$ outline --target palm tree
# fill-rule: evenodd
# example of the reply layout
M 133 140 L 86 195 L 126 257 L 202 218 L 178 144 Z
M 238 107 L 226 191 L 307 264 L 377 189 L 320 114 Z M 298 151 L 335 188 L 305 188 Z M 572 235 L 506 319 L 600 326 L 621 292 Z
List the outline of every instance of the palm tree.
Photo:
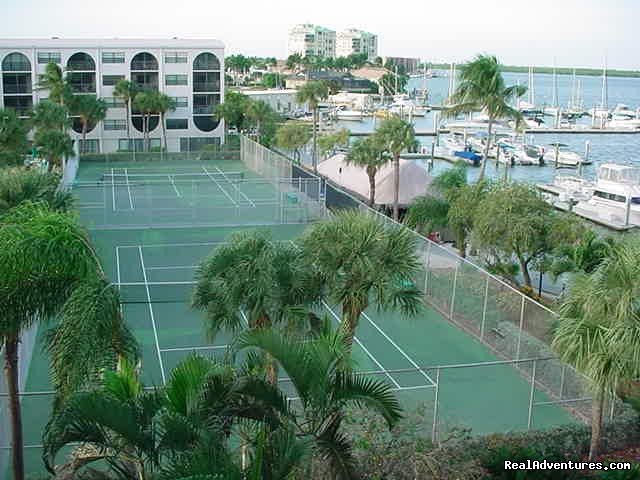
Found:
M 130 127 L 131 117 L 130 119 L 132 103 L 138 91 L 137 86 L 132 82 L 125 79 L 120 79 L 116 84 L 113 91 L 113 95 L 117 98 L 120 98 L 124 102 L 126 115 L 127 131 L 127 138 L 130 144 Z
M 364 139 L 355 141 L 346 157 L 346 161 L 347 165 L 352 164 L 356 165 L 365 169 L 369 180 L 369 199 L 368 203 L 371 208 L 375 205 L 376 182 L 375 178 L 380 168 L 389 162 L 384 151 L 380 149 L 372 137 L 368 137 Z
M 175 111 L 176 107 L 175 102 L 173 98 L 163 93 L 157 92 L 155 101 L 157 105 L 157 111 L 160 115 L 160 120 L 162 129 L 163 141 L 165 151 L 169 150 L 168 149 L 166 134 L 166 126 L 165 117 L 167 112 Z
M 277 146 L 286 150 L 293 151 L 294 159 L 295 161 L 300 162 L 300 148 L 308 144 L 308 143 L 311 138 L 311 133 L 309 130 L 308 126 L 300 122 L 285 122 L 276 132 L 276 144 Z
M 260 329 L 244 332 L 237 341 L 237 349 L 258 349 L 277 360 L 287 376 L 296 393 L 295 408 L 281 412 L 293 425 L 295 434 L 313 446 L 316 461 L 307 463 L 307 478 L 315 478 L 314 467 L 317 463 L 328 466 L 333 478 L 345 479 L 355 479 L 359 477 L 351 443 L 341 428 L 348 406 L 364 406 L 382 416 L 390 428 L 402 417 L 402 410 L 389 385 L 383 382 L 354 373 L 350 368 L 349 350 L 350 345 L 345 337 L 339 334 L 326 333 L 305 341 L 293 342 L 277 331 Z
M 144 91 L 136 94 L 133 103 L 134 108 L 138 110 L 143 115 L 143 132 L 145 151 L 149 151 L 150 147 L 149 128 L 151 115 L 158 112 L 158 100 L 156 92 L 152 91 Z
M 105 101 L 92 95 L 78 95 L 73 97 L 73 100 L 71 104 L 71 113 L 79 118 L 82 128 L 81 133 L 82 147 L 78 151 L 83 154 L 86 137 L 86 134 L 90 126 L 91 128 L 106 117 L 107 109 L 107 105 Z
M 415 235 L 409 229 L 385 225 L 377 218 L 354 211 L 345 211 L 337 214 L 330 219 L 314 225 L 304 232 L 301 242 L 307 258 L 316 266 L 327 285 L 330 299 L 342 305 L 342 329 L 351 346 L 361 314 L 373 300 L 377 308 L 399 308 L 402 313 L 412 315 L 417 313 L 421 304 L 421 292 L 415 288 L 412 280 L 419 268 L 419 261 L 416 252 Z
M 285 397 L 278 389 L 252 373 L 249 365 L 235 366 L 192 355 L 175 367 L 164 389 L 145 388 L 139 379 L 138 372 L 128 362 L 122 362 L 117 372 L 107 371 L 99 387 L 88 391 L 74 393 L 53 415 L 44 434 L 44 460 L 51 471 L 58 453 L 65 446 L 76 443 L 83 444 L 72 455 L 72 461 L 55 470 L 66 472 L 69 478 L 87 472 L 92 464 L 106 464 L 116 478 L 161 479 L 213 478 L 260 480 L 264 478 L 283 479 L 299 464 L 306 452 L 301 442 L 291 434 L 287 421 L 290 414 Z M 230 436 L 238 430 L 238 425 L 255 425 L 258 432 L 268 432 L 268 438 L 255 438 L 256 449 L 268 447 L 270 456 L 255 455 L 244 477 L 240 467 L 234 463 L 230 450 Z
M 274 111 L 269 104 L 263 101 L 251 101 L 248 106 L 246 114 L 248 118 L 256 124 L 256 129 L 258 141 L 262 138 L 262 126 L 264 122 L 265 122 L 274 115 Z
M 493 124 L 499 119 L 514 119 L 518 125 L 523 119 L 521 112 L 510 106 L 514 99 L 521 97 L 526 91 L 526 87 L 518 85 L 506 86 L 502 73 L 502 68 L 495 56 L 482 54 L 476 56 L 474 60 L 461 67 L 458 85 L 450 100 L 453 105 L 446 110 L 447 116 L 456 116 L 462 113 L 468 113 L 483 111 L 488 115 L 488 134 L 483 157 L 479 180 L 484 180 L 488 155 L 490 147 Z
M 297 102 L 301 104 L 307 104 L 312 111 L 313 115 L 313 154 L 312 161 L 314 172 L 317 172 L 317 165 L 318 161 L 317 156 L 317 135 L 319 116 L 319 105 L 320 101 L 328 98 L 329 90 L 326 82 L 320 81 L 307 81 L 298 91 L 296 97 Z
M 37 130 L 34 138 L 34 142 L 40 154 L 49 161 L 48 170 L 50 171 L 55 167 L 59 167 L 64 171 L 65 165 L 64 160 L 75 153 L 73 147 L 73 141 L 67 133 L 55 130 Z
M 56 211 L 68 211 L 72 209 L 74 201 L 72 193 L 59 188 L 60 180 L 59 175 L 38 170 L 15 167 L 0 169 L 0 217 L 11 209 L 25 201 L 42 202 L 48 205 Z
M 51 62 L 46 65 L 44 74 L 40 78 L 36 87 L 41 90 L 48 90 L 49 94 L 48 99 L 52 102 L 60 105 L 64 105 L 68 103 L 72 96 L 72 90 L 68 80 L 64 75 L 62 69 L 56 64 Z
M 0 305 L 0 338 L 3 342 L 11 432 L 13 475 L 16 480 L 24 480 L 22 424 L 18 382 L 18 349 L 21 333 L 35 322 L 58 317 L 58 325 L 54 331 L 70 333 L 70 336 L 54 334 L 48 345 L 51 361 L 52 377 L 60 399 L 76 388 L 82 388 L 100 368 L 115 361 L 116 355 L 132 356 L 136 348 L 133 338 L 120 315 L 117 291 L 107 281 L 87 235 L 73 216 L 53 210 L 42 203 L 24 202 L 0 216 Z
M 301 251 L 289 242 L 273 242 L 268 233 L 259 231 L 233 233 L 225 245 L 216 249 L 200 266 L 196 274 L 197 285 L 193 297 L 193 306 L 206 312 L 208 335 L 213 338 L 220 330 L 238 331 L 244 328 L 245 315 L 248 328 L 266 328 L 278 326 L 292 332 L 304 330 L 308 319 L 309 308 L 319 300 L 322 286 L 319 278 L 308 264 Z M 278 379 L 275 367 L 267 358 L 267 371 L 269 380 L 274 382 Z
M 393 215 L 394 220 L 399 221 L 399 205 L 400 159 L 400 155 L 404 150 L 416 148 L 417 142 L 413 126 L 409 123 L 396 116 L 393 116 L 384 120 L 374 134 L 374 141 L 383 148 L 392 159 L 394 168 L 394 192 Z
M 14 109 L 0 109 L 0 166 L 13 165 L 19 165 L 23 163 L 24 156 L 28 151 L 28 127 L 26 122 L 19 118 Z
M 71 121 L 69 117 L 69 111 L 67 107 L 48 100 L 43 100 L 38 103 L 34 110 L 34 114 L 32 120 L 33 124 L 37 131 L 42 130 L 55 130 L 64 132 L 66 130 L 71 126 Z
M 604 403 L 607 395 L 613 394 L 623 385 L 638 378 L 640 374 L 640 308 L 637 299 L 640 288 L 640 242 L 636 239 L 629 239 L 613 247 L 608 257 L 590 274 L 580 273 L 575 277 L 568 295 L 563 299 L 559 311 L 560 315 L 552 344 L 562 360 L 572 365 L 592 380 L 594 390 L 591 423 L 592 427 L 589 459 L 594 460 L 599 451 Z

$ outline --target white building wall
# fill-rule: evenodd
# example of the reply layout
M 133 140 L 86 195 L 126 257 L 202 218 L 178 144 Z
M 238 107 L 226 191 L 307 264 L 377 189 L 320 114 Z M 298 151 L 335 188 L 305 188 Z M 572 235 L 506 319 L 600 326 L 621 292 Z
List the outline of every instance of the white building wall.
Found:
M 336 57 L 345 57 L 353 54 L 366 53 L 369 60 L 374 60 L 378 55 L 378 44 L 377 35 L 357 29 L 349 29 L 336 34 Z
M 312 55 L 324 57 L 335 57 L 336 40 L 336 32 L 332 30 L 319 26 L 310 24 L 300 24 L 295 26 L 290 29 L 288 39 L 288 55 L 296 53 L 302 56 Z
M 221 143 L 224 139 L 224 125 L 222 120 L 213 131 L 207 132 L 200 129 L 194 123 L 193 104 L 194 86 L 193 62 L 199 54 L 208 52 L 216 56 L 220 64 L 219 77 L 219 89 L 212 93 L 218 96 L 220 103 L 224 101 L 224 45 L 216 40 L 195 40 L 177 39 L 155 40 L 134 40 L 92 39 L 82 40 L 48 39 L 0 39 L 0 107 L 4 107 L 5 92 L 3 90 L 2 77 L 5 72 L 2 67 L 2 63 L 6 56 L 14 52 L 21 52 L 31 61 L 33 89 L 32 95 L 34 106 L 40 100 L 48 97 L 48 92 L 35 89 L 39 74 L 45 73 L 46 64 L 37 64 L 37 52 L 61 53 L 61 67 L 66 70 L 67 62 L 71 56 L 79 52 L 89 54 L 95 62 L 96 92 L 98 97 L 113 97 L 114 86 L 103 85 L 104 75 L 122 75 L 127 79 L 131 80 L 131 61 L 137 53 L 146 52 L 152 54 L 158 62 L 158 90 L 174 97 L 187 97 L 187 107 L 180 107 L 166 115 L 166 118 L 187 119 L 188 129 L 167 130 L 168 151 L 177 151 L 180 147 L 180 138 L 195 137 L 201 138 L 206 137 L 217 138 Z M 104 152 L 115 151 L 118 147 L 118 140 L 127 138 L 126 130 L 104 130 L 104 123 L 100 122 L 92 131 L 87 134 L 87 139 L 96 139 L 100 141 L 100 149 Z M 102 63 L 102 52 L 124 52 L 124 63 Z M 187 53 L 187 63 L 165 63 L 164 54 L 168 52 L 180 52 Z M 126 108 L 108 108 L 106 120 L 126 120 Z M 188 85 L 166 85 L 166 75 L 188 75 Z M 130 124 L 131 138 L 142 139 L 144 135 Z M 162 135 L 161 125 L 149 133 L 151 138 L 161 139 Z M 71 131 L 72 136 L 77 139 L 81 135 Z

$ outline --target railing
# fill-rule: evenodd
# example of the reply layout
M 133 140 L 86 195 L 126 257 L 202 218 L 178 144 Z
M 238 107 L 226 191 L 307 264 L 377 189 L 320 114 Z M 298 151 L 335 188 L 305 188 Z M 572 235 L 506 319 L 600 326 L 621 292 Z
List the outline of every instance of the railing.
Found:
M 78 61 L 80 62 L 69 62 L 67 66 L 67 69 L 71 71 L 95 71 L 96 69 L 95 64 L 92 62 Z
M 31 94 L 33 90 L 31 84 L 17 84 L 19 85 L 5 83 L 3 86 L 3 94 Z
M 6 61 L 2 63 L 2 72 L 31 72 L 31 65 L 27 62 Z
M 136 60 L 131 63 L 131 71 L 157 71 L 159 70 L 157 61 L 146 61 Z
M 193 109 L 193 113 L 197 115 L 208 114 L 213 114 L 215 107 L 216 106 L 210 105 L 206 106 L 194 106 Z
M 220 82 L 194 82 L 193 89 L 194 92 L 219 92 L 220 88 Z

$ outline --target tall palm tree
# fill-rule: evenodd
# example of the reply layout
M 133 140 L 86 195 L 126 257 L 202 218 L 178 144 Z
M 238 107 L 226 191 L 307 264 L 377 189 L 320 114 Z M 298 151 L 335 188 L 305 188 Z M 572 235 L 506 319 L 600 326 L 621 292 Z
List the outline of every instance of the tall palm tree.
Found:
M 156 97 L 155 101 L 156 101 L 157 114 L 159 112 L 162 131 L 163 141 L 165 151 L 168 151 L 167 139 L 166 134 L 166 123 L 165 118 L 167 113 L 170 112 L 175 111 L 176 107 L 175 101 L 168 95 L 164 93 L 159 92 L 155 92 Z
M 34 110 L 32 122 L 37 131 L 40 130 L 49 130 L 66 131 L 71 125 L 71 121 L 69 115 L 69 110 L 66 105 L 61 105 L 49 100 L 43 100 L 38 103 Z
M 416 315 L 421 305 L 421 292 L 415 288 L 412 280 L 419 268 L 419 261 L 415 251 L 415 235 L 409 229 L 386 225 L 376 218 L 356 211 L 344 211 L 329 219 L 311 226 L 304 232 L 301 242 L 306 255 L 319 271 L 327 286 L 330 299 L 342 305 L 342 329 L 351 346 L 362 312 L 373 302 L 377 308 L 393 307 L 408 315 Z
M 559 311 L 560 315 L 552 344 L 562 360 L 572 365 L 591 379 L 594 391 L 591 423 L 592 427 L 589 460 L 595 459 L 599 452 L 604 403 L 607 395 L 616 393 L 617 389 L 640 376 L 640 306 L 637 301 L 640 290 L 640 242 L 636 239 L 629 239 L 613 247 L 608 257 L 590 274 L 580 273 L 575 277 L 568 295 L 563 299 Z
M 270 105 L 263 101 L 253 101 L 249 103 L 247 110 L 247 115 L 250 120 L 255 123 L 258 140 L 260 140 L 262 136 L 262 127 L 263 123 L 273 116 L 274 112 Z
M 113 95 L 117 98 L 120 98 L 123 102 L 125 106 L 126 121 L 127 127 L 127 138 L 130 144 L 130 133 L 131 113 L 132 103 L 138 91 L 137 86 L 132 82 L 125 79 L 120 79 L 116 84 L 113 91 Z
M 193 306 L 206 312 L 208 334 L 212 337 L 222 330 L 238 331 L 244 328 L 245 315 L 248 328 L 268 328 L 277 326 L 293 332 L 304 330 L 306 326 L 310 307 L 319 300 L 322 286 L 319 278 L 308 265 L 301 250 L 288 242 L 273 242 L 268 233 L 257 231 L 236 233 L 229 237 L 226 244 L 216 249 L 200 266 L 196 274 L 197 285 L 193 297 Z M 266 366 L 269 380 L 274 383 L 277 379 L 275 365 L 267 359 Z
M 82 128 L 81 132 L 82 148 L 79 150 L 82 154 L 88 129 L 91 128 L 106 117 L 107 109 L 107 105 L 105 101 L 92 95 L 75 95 L 71 104 L 71 113 L 79 118 Z
M 376 143 L 373 137 L 368 137 L 364 139 L 355 141 L 352 146 L 345 160 L 348 165 L 352 164 L 364 168 L 367 174 L 369 181 L 369 199 L 368 203 L 371 208 L 375 205 L 376 181 L 376 175 L 381 167 L 388 163 L 388 159 L 385 155 L 385 153 Z
M 0 166 L 23 164 L 24 156 L 28 151 L 28 129 L 27 122 L 19 118 L 14 109 L 0 109 Z
M 300 161 L 300 149 L 306 145 L 307 145 L 312 135 L 307 125 L 301 122 L 286 122 L 276 130 L 276 145 L 279 147 L 293 152 L 294 160 L 299 163 Z
M 394 190 L 393 217 L 397 222 L 399 219 L 400 160 L 400 154 L 405 150 L 416 148 L 417 142 L 413 126 L 409 123 L 396 116 L 393 116 L 384 120 L 374 134 L 374 141 L 384 149 L 392 159 L 394 168 Z
M 488 134 L 483 156 L 479 180 L 484 180 L 488 155 L 491 143 L 492 129 L 497 119 L 514 119 L 517 125 L 522 121 L 523 117 L 521 112 L 511 106 L 514 100 L 522 96 L 526 91 L 526 87 L 520 85 L 506 86 L 502 73 L 502 67 L 495 56 L 479 54 L 472 61 L 460 67 L 459 82 L 450 100 L 453 105 L 445 111 L 446 115 L 455 117 L 459 114 L 483 111 L 488 115 Z
M 149 151 L 150 147 L 150 140 L 149 136 L 150 120 L 152 114 L 157 113 L 158 109 L 158 99 L 156 93 L 153 91 L 145 91 L 141 92 L 138 92 L 134 98 L 133 103 L 134 108 L 138 110 L 143 115 L 143 132 L 145 151 Z
M 314 478 L 314 464 L 321 463 L 328 466 L 333 478 L 349 480 L 359 478 L 356 463 L 352 453 L 352 444 L 341 428 L 347 409 L 351 406 L 365 406 L 383 417 L 390 428 L 402 417 L 402 410 L 389 385 L 383 382 L 354 373 L 350 368 L 349 344 L 346 338 L 339 334 L 326 333 L 306 341 L 293 342 L 278 331 L 260 329 L 244 332 L 236 342 L 239 349 L 256 348 L 276 359 L 286 374 L 296 393 L 295 407 L 280 413 L 293 423 L 295 434 L 312 445 L 316 461 L 307 463 L 307 478 Z
M 46 65 L 44 74 L 40 78 L 36 87 L 41 90 L 48 90 L 49 94 L 48 99 L 52 102 L 61 105 L 67 104 L 73 95 L 71 87 L 69 82 L 62 70 L 61 67 L 54 63 L 51 62 Z
M 18 346 L 22 332 L 37 321 L 44 321 L 57 317 L 59 322 L 56 331 L 64 331 L 71 334 L 52 339 L 48 348 L 51 355 L 52 377 L 60 399 L 74 389 L 84 386 L 98 369 L 115 362 L 116 355 L 131 356 L 136 347 L 132 336 L 120 315 L 117 291 L 109 286 L 87 235 L 73 216 L 53 210 L 43 203 L 24 202 L 0 216 L 0 297 L 0 337 L 4 351 L 11 435 L 13 475 L 16 480 L 24 480 L 22 417 L 19 396 Z
M 314 172 L 317 172 L 317 165 L 318 161 L 317 154 L 317 134 L 319 118 L 319 103 L 323 100 L 328 98 L 329 90 L 328 85 L 322 81 L 307 81 L 298 91 L 296 95 L 296 99 L 299 104 L 307 104 L 312 111 L 313 115 L 313 154 L 312 161 Z

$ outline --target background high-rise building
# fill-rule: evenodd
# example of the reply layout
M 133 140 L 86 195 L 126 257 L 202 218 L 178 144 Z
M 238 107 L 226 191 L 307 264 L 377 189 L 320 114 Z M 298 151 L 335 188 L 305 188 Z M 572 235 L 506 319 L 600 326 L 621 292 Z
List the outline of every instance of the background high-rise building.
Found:
M 378 55 L 378 46 L 377 35 L 357 29 L 348 29 L 338 33 L 336 37 L 336 56 L 341 57 L 345 57 L 354 54 L 366 53 L 368 60 L 374 60 Z
M 288 45 L 288 55 L 297 53 L 303 56 L 335 57 L 336 51 L 336 32 L 332 30 L 316 25 L 310 24 L 300 24 L 293 27 L 289 30 Z

